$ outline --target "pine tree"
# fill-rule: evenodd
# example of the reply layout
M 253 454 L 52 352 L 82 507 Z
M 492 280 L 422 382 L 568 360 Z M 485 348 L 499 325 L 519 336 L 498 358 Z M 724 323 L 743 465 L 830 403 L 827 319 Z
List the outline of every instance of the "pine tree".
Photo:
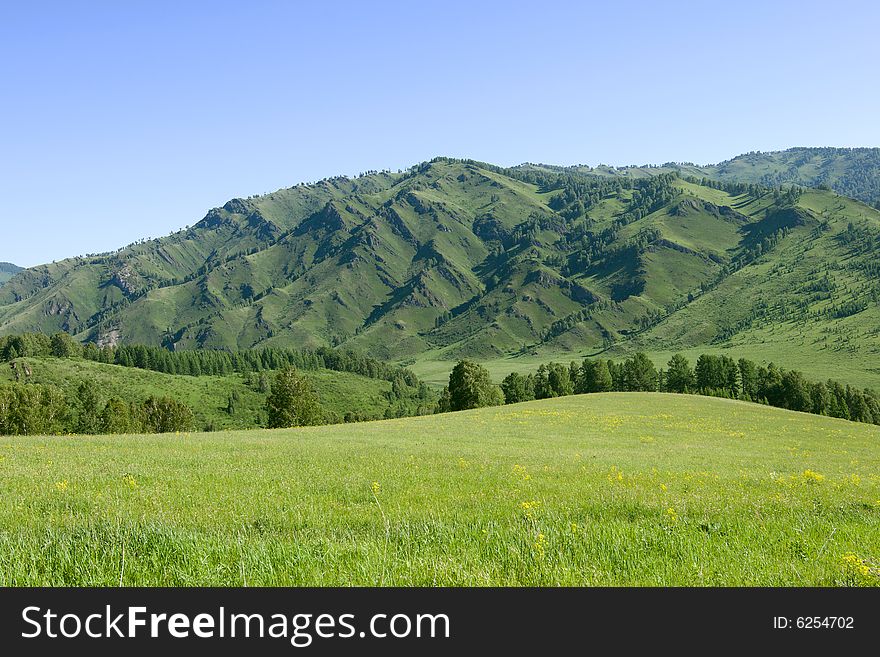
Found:
M 688 393 L 694 391 L 696 385 L 696 381 L 694 373 L 686 357 L 681 354 L 677 353 L 669 361 L 667 365 L 668 369 L 666 373 L 666 391 L 677 393 Z
M 656 391 L 658 386 L 658 373 L 652 361 L 642 352 L 638 352 L 624 363 L 624 378 L 627 391 Z

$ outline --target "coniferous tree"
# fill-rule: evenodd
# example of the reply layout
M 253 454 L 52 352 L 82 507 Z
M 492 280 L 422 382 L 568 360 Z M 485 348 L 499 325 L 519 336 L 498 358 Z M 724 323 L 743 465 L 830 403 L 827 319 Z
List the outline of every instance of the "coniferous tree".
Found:
M 626 391 L 656 391 L 658 387 L 658 373 L 652 361 L 642 352 L 638 352 L 631 358 L 626 360 L 624 364 L 624 375 Z
M 451 401 L 450 394 L 448 386 L 444 386 L 437 403 L 437 408 L 436 413 L 443 413 L 452 411 L 451 405 Z
M 822 382 L 815 382 L 810 385 L 810 394 L 811 412 L 820 415 L 828 415 L 831 404 L 831 396 L 826 385 Z
M 782 376 L 782 394 L 784 407 L 791 410 L 807 412 L 811 410 L 812 406 L 812 401 L 809 384 L 800 372 L 793 370 L 788 370 Z
M 627 385 L 625 373 L 625 368 L 623 363 L 616 363 L 610 359 L 606 361 L 607 365 L 607 368 L 612 379 L 612 390 L 621 392 L 623 391 L 627 391 Z
M 564 365 L 556 363 L 551 363 L 548 372 L 548 385 L 551 391 L 553 397 L 566 396 L 574 393 L 574 386 L 571 380 L 569 368 Z
M 741 397 L 746 400 L 752 401 L 757 399 L 758 394 L 758 382 L 757 369 L 755 363 L 742 357 L 738 362 L 741 390 Z
M 68 333 L 59 332 L 52 335 L 50 351 L 52 356 L 63 358 L 78 356 L 81 352 L 81 348 Z
M 686 357 L 677 353 L 669 361 L 667 365 L 668 369 L 666 373 L 666 391 L 678 393 L 686 393 L 694 391 L 696 383 L 695 375 Z
M 593 372 L 592 387 L 594 392 L 608 392 L 614 390 L 614 382 L 609 367 L 612 361 L 599 360 L 595 362 Z

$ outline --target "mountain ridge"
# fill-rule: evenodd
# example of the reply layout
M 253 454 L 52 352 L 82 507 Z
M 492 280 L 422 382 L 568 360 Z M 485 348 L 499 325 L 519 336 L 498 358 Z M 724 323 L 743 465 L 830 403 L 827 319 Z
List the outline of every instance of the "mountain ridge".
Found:
M 1 287 L 18 273 L 24 270 L 24 268 L 18 266 L 8 262 L 0 262 L 0 287 Z
M 612 177 L 620 176 L 643 177 L 673 172 L 691 176 L 705 176 L 719 181 L 754 183 L 769 187 L 792 184 L 808 187 L 824 187 L 876 207 L 880 206 L 880 147 L 794 147 L 776 151 L 752 151 L 715 164 L 699 165 L 688 162 L 669 162 L 658 165 L 640 165 L 612 166 L 601 164 L 594 167 L 583 165 L 563 167 L 553 165 L 525 163 L 518 166 L 560 171 L 574 171 Z
M 341 177 L 283 189 L 264 196 L 230 200 L 193 226 L 168 237 L 139 243 L 110 254 L 71 259 L 23 271 L 0 290 L 0 333 L 63 330 L 94 343 L 141 342 L 175 348 L 227 348 L 285 344 L 346 346 L 392 361 L 486 359 L 543 352 L 594 352 L 627 344 L 684 348 L 743 340 L 769 322 L 794 335 L 804 323 L 827 336 L 843 335 L 874 352 L 878 339 L 864 328 L 877 320 L 877 291 L 871 257 L 880 243 L 880 212 L 828 190 L 779 189 L 748 182 L 727 182 L 670 171 L 641 176 L 614 176 L 564 169 L 556 172 L 532 165 L 506 168 L 470 160 L 436 158 L 397 174 L 372 172 L 353 179 Z M 744 279 L 749 281 L 752 299 L 742 299 Z M 775 266 L 773 275 L 755 275 Z

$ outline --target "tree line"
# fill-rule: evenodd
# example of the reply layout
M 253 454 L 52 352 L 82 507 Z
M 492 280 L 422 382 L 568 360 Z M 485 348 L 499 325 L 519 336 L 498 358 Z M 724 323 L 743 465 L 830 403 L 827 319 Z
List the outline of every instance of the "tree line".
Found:
M 78 358 L 172 374 L 224 376 L 240 371 L 249 387 L 265 396 L 264 412 L 255 425 L 273 427 L 361 421 L 426 414 L 434 411 L 436 395 L 409 370 L 392 366 L 352 352 L 328 348 L 308 350 L 266 348 L 233 352 L 213 351 L 193 351 L 171 352 L 158 347 L 139 345 L 100 348 L 93 344 L 80 344 L 65 332 L 50 336 L 34 334 L 0 337 L 0 362 L 8 361 L 17 381 L 0 385 L 0 435 L 154 433 L 180 432 L 198 429 L 215 431 L 213 422 L 196 428 L 194 411 L 185 402 L 166 396 L 154 396 L 135 401 L 109 396 L 89 378 L 67 382 L 64 389 L 51 384 L 33 382 L 30 364 L 20 358 L 31 357 Z M 388 402 L 384 415 L 365 414 L 354 410 L 341 414 L 323 407 L 317 394 L 300 372 L 321 369 L 352 373 L 391 382 L 391 389 L 383 393 Z M 237 392 L 232 390 L 225 412 L 235 414 Z
M 60 332 L 50 336 L 34 333 L 0 337 L 0 362 L 7 362 L 22 357 L 74 357 L 104 363 L 155 371 L 167 374 L 195 376 L 209 375 L 220 376 L 236 373 L 246 374 L 290 367 L 311 371 L 322 369 L 351 373 L 419 389 L 421 383 L 413 372 L 351 351 L 321 346 L 315 349 L 303 349 L 271 347 L 236 350 L 190 350 L 172 351 L 162 347 L 139 344 L 99 347 L 92 343 L 81 344 L 66 333 Z
M 470 361 L 460 361 L 453 370 L 438 406 L 438 412 L 459 410 L 587 393 L 608 392 L 665 392 L 704 395 L 749 401 L 786 409 L 880 425 L 880 395 L 872 389 L 862 389 L 833 380 L 811 381 L 800 371 L 783 369 L 771 363 L 765 367 L 745 358 L 736 360 L 726 355 L 701 354 L 693 366 L 683 354 L 674 354 L 664 368 L 658 369 L 647 355 L 640 352 L 623 361 L 587 358 L 580 362 L 541 364 L 534 374 L 509 373 L 498 387 L 493 384 L 485 367 Z
M 38 435 L 156 433 L 186 432 L 194 429 L 194 412 L 188 405 L 169 397 L 151 396 L 140 402 L 131 402 L 115 397 L 105 399 L 99 386 L 92 380 L 84 379 L 70 395 L 56 385 L 18 382 L 0 385 L 0 435 Z M 268 428 L 275 428 L 323 424 L 328 421 L 328 416 L 308 381 L 292 366 L 278 370 L 268 390 L 265 405 Z

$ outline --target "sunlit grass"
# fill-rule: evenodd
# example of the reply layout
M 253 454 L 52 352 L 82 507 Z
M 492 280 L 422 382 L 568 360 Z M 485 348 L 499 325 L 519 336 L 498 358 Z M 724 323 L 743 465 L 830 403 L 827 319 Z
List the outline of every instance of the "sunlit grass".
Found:
M 436 585 L 875 585 L 880 583 L 880 428 L 713 398 L 629 393 L 579 396 L 432 417 L 292 430 L 156 436 L 0 438 L 0 585 Z

